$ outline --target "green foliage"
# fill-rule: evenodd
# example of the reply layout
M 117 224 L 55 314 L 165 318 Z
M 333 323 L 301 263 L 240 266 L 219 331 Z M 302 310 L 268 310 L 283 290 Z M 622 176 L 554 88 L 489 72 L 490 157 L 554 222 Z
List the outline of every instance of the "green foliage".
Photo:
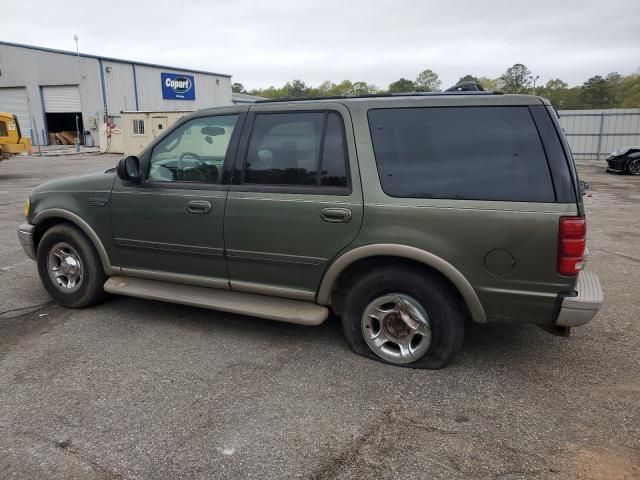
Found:
M 533 77 L 527 66 L 516 64 L 509 68 L 499 78 L 477 77 L 470 74 L 461 77 L 459 81 L 478 81 L 487 91 L 502 91 L 506 93 L 528 93 L 547 98 L 559 109 L 620 108 L 640 108 L 640 73 L 624 76 L 614 71 L 605 76 L 596 75 L 588 79 L 583 85 L 571 87 L 565 82 L 558 78 L 548 80 L 545 84 L 532 89 Z M 315 87 L 308 86 L 301 79 L 295 79 L 278 88 L 274 86 L 251 90 L 250 94 L 271 98 L 334 96 L 347 96 L 384 93 L 375 86 L 364 81 L 353 82 L 347 79 L 337 83 L 326 81 Z M 419 74 L 415 82 L 402 77 L 388 86 L 388 93 L 398 93 L 418 91 L 439 91 L 441 83 L 436 73 L 428 69 Z M 234 83 L 232 87 L 233 92 L 247 93 L 241 83 Z
M 498 79 L 493 79 L 486 77 L 480 77 L 477 79 L 481 86 L 487 91 L 497 91 L 498 89 Z
M 416 79 L 414 83 L 415 91 L 422 92 L 436 92 L 440 91 L 441 82 L 437 74 L 430 69 L 426 69 L 419 74 Z
M 388 93 L 395 93 L 412 92 L 416 90 L 415 84 L 410 80 L 404 78 L 400 78 L 400 79 L 396 81 L 391 83 L 388 88 Z
M 467 74 L 460 78 L 457 83 L 465 82 L 469 81 L 473 81 L 479 83 L 480 83 L 480 78 L 474 76 L 469 74 Z M 485 78 L 487 77 L 482 77 Z
M 620 108 L 640 108 L 640 74 L 635 74 L 624 77 L 620 86 Z
M 240 83 L 236 83 L 238 82 L 232 84 L 232 92 L 235 93 L 246 93 L 244 86 Z
M 498 79 L 498 88 L 505 93 L 514 93 L 518 94 L 527 92 L 533 81 L 531 72 L 524 64 L 514 64 L 513 66 L 508 68 Z

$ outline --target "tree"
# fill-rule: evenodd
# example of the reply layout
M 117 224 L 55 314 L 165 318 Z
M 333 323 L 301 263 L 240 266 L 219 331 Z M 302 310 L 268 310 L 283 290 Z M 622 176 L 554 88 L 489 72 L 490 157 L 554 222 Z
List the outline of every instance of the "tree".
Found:
M 552 90 L 560 90 L 568 88 L 568 84 L 557 77 L 556 79 L 552 79 L 548 81 L 544 87 L 545 89 Z
M 564 103 L 566 100 L 566 93 L 568 86 L 568 84 L 560 79 L 556 78 L 548 81 L 545 86 L 537 88 L 537 94 L 548 99 L 552 104 L 558 107 L 564 108 Z
M 415 87 L 414 83 L 410 80 L 404 78 L 400 78 L 400 79 L 390 84 L 388 88 L 388 93 L 398 93 L 411 92 L 415 91 Z
M 621 93 L 621 102 L 620 107 L 625 108 L 640 108 L 640 74 L 634 74 L 627 76 L 623 79 L 620 87 Z
M 486 77 L 481 77 L 477 79 L 479 80 L 478 81 L 483 88 L 488 91 L 494 91 L 498 90 L 498 79 L 493 79 Z
M 291 98 L 297 98 L 307 96 L 308 89 L 306 85 L 301 79 L 295 79 L 290 82 L 287 82 L 283 87 L 280 92 L 282 97 Z
M 457 83 L 465 82 L 469 81 L 473 81 L 477 83 L 480 83 L 480 79 L 479 78 L 469 74 L 467 74 L 460 78 Z M 487 77 L 482 77 L 485 78 Z
M 581 103 L 587 108 L 606 108 L 610 105 L 611 99 L 611 91 L 610 86 L 606 79 L 600 75 L 595 75 L 587 80 L 581 87 L 580 96 Z
M 363 81 L 353 82 L 352 89 L 353 95 L 362 95 L 373 94 L 377 92 L 377 88 L 374 84 L 369 84 Z
M 244 86 L 240 83 L 233 83 L 232 86 L 232 92 L 235 93 L 246 93 Z
M 436 92 L 440 90 L 441 81 L 436 73 L 429 69 L 426 69 L 419 74 L 416 79 L 414 83 L 415 90 L 421 92 Z
M 532 83 L 532 78 L 530 70 L 524 64 L 514 64 L 513 66 L 508 68 L 503 75 L 499 78 L 498 87 L 506 93 L 525 93 Z
M 619 107 L 622 101 L 622 87 L 624 76 L 616 72 L 611 72 L 604 78 L 607 82 L 609 87 L 610 102 L 610 107 L 615 108 Z

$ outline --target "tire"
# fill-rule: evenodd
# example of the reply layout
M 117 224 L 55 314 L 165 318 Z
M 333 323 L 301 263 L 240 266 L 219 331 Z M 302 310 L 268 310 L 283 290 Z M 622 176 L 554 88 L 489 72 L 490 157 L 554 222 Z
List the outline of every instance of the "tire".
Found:
M 450 364 L 462 347 L 466 312 L 457 293 L 436 274 L 418 269 L 381 266 L 358 278 L 345 297 L 345 309 L 342 321 L 344 334 L 354 352 L 381 362 L 410 368 L 440 369 Z M 400 309 L 419 322 L 413 322 L 414 331 L 393 308 L 400 304 Z M 377 309 L 378 303 L 386 301 L 390 302 Z M 371 320 L 372 314 L 384 318 Z M 417 336 L 421 336 L 416 345 L 412 346 Z M 374 344 L 381 341 L 387 342 L 380 346 Z
M 105 299 L 107 295 L 104 291 L 103 286 L 107 278 L 103 270 L 99 255 L 87 237 L 75 227 L 69 224 L 58 224 L 47 230 L 40 240 L 37 251 L 37 259 L 38 273 L 45 288 L 51 297 L 60 305 L 70 308 L 82 308 L 96 304 Z
M 627 168 L 627 172 L 631 175 L 637 176 L 640 175 L 640 158 L 636 158 L 628 161 L 626 168 Z

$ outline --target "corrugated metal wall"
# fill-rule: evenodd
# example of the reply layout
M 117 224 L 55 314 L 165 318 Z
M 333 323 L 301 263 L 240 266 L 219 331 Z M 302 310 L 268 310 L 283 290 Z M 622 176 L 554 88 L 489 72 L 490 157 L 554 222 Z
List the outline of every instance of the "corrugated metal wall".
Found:
M 187 70 L 174 70 L 156 67 L 136 65 L 136 75 L 138 87 L 139 110 L 174 111 L 194 110 L 232 104 L 231 78 L 199 73 L 193 73 Z M 161 77 L 162 72 L 193 75 L 195 87 L 195 100 L 171 100 L 163 99 Z
M 134 110 L 138 109 L 136 102 L 136 96 L 134 88 L 134 80 L 133 65 L 129 63 L 122 63 L 104 60 L 102 65 L 105 88 L 107 108 L 108 114 L 119 118 L 121 111 Z
M 631 145 L 640 145 L 640 109 L 612 109 L 608 110 L 573 110 L 559 111 L 560 117 L 560 123 L 564 130 L 573 154 L 576 159 L 594 159 L 605 158 L 613 151 Z

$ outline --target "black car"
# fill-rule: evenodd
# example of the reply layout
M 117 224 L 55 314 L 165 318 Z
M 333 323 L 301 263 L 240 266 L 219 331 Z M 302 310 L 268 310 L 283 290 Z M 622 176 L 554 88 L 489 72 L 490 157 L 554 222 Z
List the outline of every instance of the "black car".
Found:
M 610 171 L 626 173 L 633 175 L 640 175 L 640 146 L 632 146 L 612 152 L 606 160 L 608 165 L 606 170 Z

